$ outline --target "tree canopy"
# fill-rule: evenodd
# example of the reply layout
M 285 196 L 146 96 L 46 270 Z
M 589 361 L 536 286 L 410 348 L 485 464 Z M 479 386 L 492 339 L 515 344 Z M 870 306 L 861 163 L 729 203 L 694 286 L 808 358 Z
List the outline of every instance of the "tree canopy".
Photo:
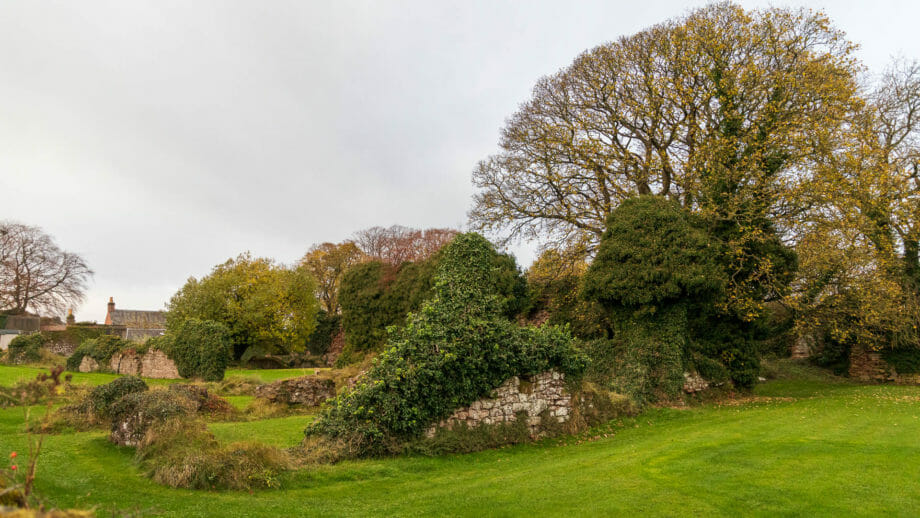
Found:
M 715 4 L 585 52 L 569 67 L 537 82 L 532 99 L 508 120 L 500 142 L 501 151 L 478 164 L 472 178 L 479 189 L 470 217 L 478 228 L 512 237 L 547 239 L 593 247 L 599 242 L 608 212 L 627 198 L 652 193 L 668 196 L 695 210 L 715 210 L 725 217 L 752 218 L 789 213 L 789 194 L 800 181 L 803 166 L 813 159 L 814 149 L 824 135 L 838 130 L 858 99 L 853 47 L 822 13 L 776 9 L 749 12 L 733 4 Z
M 191 318 L 220 322 L 229 329 L 235 357 L 240 358 L 248 347 L 257 347 L 261 353 L 284 353 L 305 350 L 306 342 L 316 325 L 315 319 L 319 306 L 315 297 L 316 283 L 307 270 L 300 268 L 289 269 L 278 265 L 269 259 L 253 258 L 247 253 L 214 267 L 211 273 L 199 280 L 192 277 L 168 302 L 167 327 L 170 332 L 177 333 L 185 321 Z
M 365 259 L 365 255 L 352 240 L 336 244 L 327 242 L 311 247 L 300 262 L 301 267 L 306 268 L 313 276 L 317 282 L 317 296 L 325 311 L 329 314 L 334 315 L 340 312 L 338 294 L 342 279 L 346 270 Z

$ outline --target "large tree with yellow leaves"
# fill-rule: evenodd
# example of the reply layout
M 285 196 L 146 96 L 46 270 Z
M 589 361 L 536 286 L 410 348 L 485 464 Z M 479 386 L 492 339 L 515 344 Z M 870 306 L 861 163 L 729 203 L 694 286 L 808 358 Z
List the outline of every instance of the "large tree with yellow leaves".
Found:
M 584 52 L 567 68 L 538 82 L 531 98 L 509 120 L 501 135 L 500 152 L 480 162 L 472 177 L 478 190 L 470 216 L 475 228 L 507 239 L 524 238 L 592 253 L 604 231 L 606 216 L 625 199 L 649 193 L 670 197 L 707 220 L 713 234 L 726 245 L 722 260 L 731 280 L 725 310 L 742 318 L 756 318 L 765 300 L 781 296 L 794 262 L 781 240 L 803 209 L 801 192 L 811 179 L 816 152 L 846 126 L 847 119 L 860 105 L 854 48 L 823 14 L 804 10 L 773 9 L 750 11 L 722 2 Z

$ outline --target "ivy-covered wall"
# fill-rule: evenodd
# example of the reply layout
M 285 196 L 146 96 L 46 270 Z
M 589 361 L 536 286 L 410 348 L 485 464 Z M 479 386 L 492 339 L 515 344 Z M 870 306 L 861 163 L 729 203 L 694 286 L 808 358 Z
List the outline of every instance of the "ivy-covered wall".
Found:
M 65 356 L 70 356 L 83 341 L 101 336 L 107 334 L 121 336 L 125 333 L 125 326 L 79 325 L 72 325 L 61 331 L 42 331 L 42 334 L 46 341 L 44 346 L 51 352 Z

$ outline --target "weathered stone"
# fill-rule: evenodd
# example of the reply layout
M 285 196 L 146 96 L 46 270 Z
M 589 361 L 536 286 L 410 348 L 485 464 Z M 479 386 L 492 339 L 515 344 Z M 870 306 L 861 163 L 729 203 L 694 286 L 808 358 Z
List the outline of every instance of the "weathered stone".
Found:
M 140 364 L 141 376 L 149 378 L 170 379 L 177 379 L 181 377 L 175 364 L 163 351 L 157 350 L 152 350 L 141 357 Z
M 335 385 L 333 380 L 314 376 L 305 376 L 286 380 L 281 380 L 270 384 L 258 386 L 255 390 L 255 396 L 274 402 L 297 405 L 316 406 L 335 396 Z
M 863 381 L 888 382 L 903 384 L 920 384 L 920 374 L 899 374 L 895 367 L 884 360 L 880 351 L 869 351 L 862 347 L 851 347 L 849 373 L 850 377 Z
M 81 361 L 80 365 L 78 369 L 80 373 L 94 372 L 99 370 L 99 364 L 92 358 L 88 356 L 84 356 Z
M 691 393 L 699 392 L 709 388 L 709 383 L 702 377 L 695 373 L 684 372 L 684 377 L 685 381 L 683 387 L 684 392 Z
M 132 350 L 120 352 L 113 355 L 110 361 L 110 369 L 114 372 L 126 375 L 139 375 L 141 368 L 141 361 L 136 352 Z
M 553 371 L 548 371 L 523 380 L 517 376 L 510 378 L 491 392 L 490 397 L 475 401 L 469 407 L 458 409 L 449 417 L 427 431 L 427 436 L 433 436 L 438 427 L 451 427 L 463 421 L 468 427 L 515 421 L 520 413 L 524 413 L 532 436 L 539 436 L 542 423 L 539 415 L 547 410 L 558 422 L 566 422 L 571 414 L 572 397 L 565 392 L 564 374 Z
M 804 334 L 797 337 L 797 338 L 790 348 L 790 357 L 793 359 L 805 359 L 811 357 L 816 348 L 816 342 L 814 336 L 811 334 Z

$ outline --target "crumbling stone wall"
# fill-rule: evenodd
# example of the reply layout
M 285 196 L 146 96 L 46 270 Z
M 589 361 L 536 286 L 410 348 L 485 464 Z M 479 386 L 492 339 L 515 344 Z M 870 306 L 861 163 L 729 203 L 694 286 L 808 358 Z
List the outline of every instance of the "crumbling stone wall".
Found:
M 80 373 L 94 372 L 99 370 L 99 365 L 97 361 L 92 358 L 88 356 L 84 356 L 78 369 Z
M 175 364 L 162 350 L 150 350 L 146 354 L 140 355 L 133 350 L 128 350 L 114 354 L 110 362 L 108 370 L 119 374 L 140 376 L 149 378 L 170 379 L 177 379 L 181 377 Z M 79 372 L 94 372 L 100 370 L 100 365 L 95 360 L 88 356 L 84 356 L 79 367 Z
M 322 356 L 327 366 L 334 366 L 338 358 L 344 350 L 345 340 L 344 330 L 341 328 L 333 338 L 327 353 Z
M 292 404 L 310 406 L 317 406 L 335 396 L 335 385 L 333 379 L 321 378 L 314 376 L 304 376 L 297 378 L 277 381 L 266 385 L 258 386 L 255 390 L 255 396 L 277 403 Z
M 849 377 L 862 381 L 891 382 L 905 384 L 920 384 L 920 374 L 899 374 L 894 367 L 886 362 L 879 351 L 870 351 L 860 347 L 852 347 L 850 354 L 850 360 Z
M 544 418 L 554 420 L 558 423 L 564 423 L 572 416 L 573 400 L 565 388 L 564 374 L 554 371 L 547 371 L 528 378 L 512 377 L 494 390 L 490 397 L 477 400 L 467 407 L 456 410 L 451 416 L 430 428 L 426 434 L 431 438 L 440 427 L 452 428 L 459 423 L 464 423 L 471 428 L 484 424 L 488 425 L 516 421 L 519 414 L 526 417 L 531 436 L 536 437 L 540 435 L 542 427 L 549 423 L 543 423 Z
M 813 334 L 804 334 L 797 337 L 795 341 L 790 348 L 790 357 L 793 359 L 806 359 L 811 357 L 816 351 L 817 343 Z
M 707 390 L 709 387 L 709 383 L 703 378 L 699 374 L 687 372 L 682 373 L 684 377 L 683 392 L 690 394 Z
M 134 350 L 130 350 L 117 353 L 113 355 L 110 361 L 110 370 L 118 374 L 131 375 L 141 375 L 141 363 L 139 355 Z
M 151 350 L 141 357 L 141 376 L 150 378 L 171 379 L 177 379 L 181 377 L 175 364 L 162 350 Z

